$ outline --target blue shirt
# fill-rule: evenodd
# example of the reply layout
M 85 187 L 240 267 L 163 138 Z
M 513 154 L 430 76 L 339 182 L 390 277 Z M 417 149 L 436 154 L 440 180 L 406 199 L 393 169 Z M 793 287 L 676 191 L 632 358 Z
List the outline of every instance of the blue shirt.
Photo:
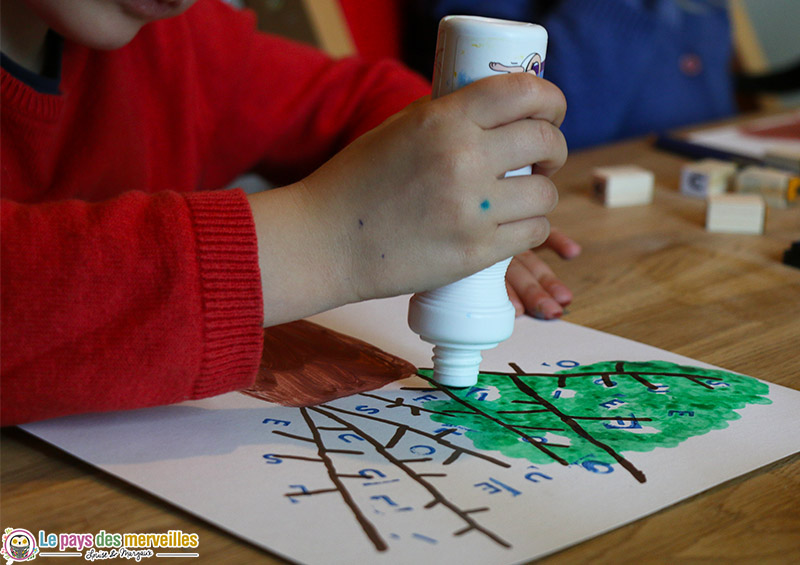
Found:
M 574 149 L 728 116 L 735 110 L 731 64 L 733 55 L 730 25 L 724 1 L 720 0 L 570 0 L 554 1 L 516 0 L 439 0 L 417 3 L 415 16 L 435 21 L 448 14 L 471 14 L 538 23 L 548 29 L 549 39 L 544 76 L 560 87 L 566 96 L 568 109 L 562 128 L 570 148 Z

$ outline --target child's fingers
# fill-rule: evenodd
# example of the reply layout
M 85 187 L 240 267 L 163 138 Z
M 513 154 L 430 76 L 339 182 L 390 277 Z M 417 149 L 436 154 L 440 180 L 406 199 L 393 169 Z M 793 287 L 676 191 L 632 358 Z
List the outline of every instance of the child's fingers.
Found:
M 548 265 L 530 250 L 515 257 L 509 266 L 507 277 L 508 284 L 514 291 L 524 310 L 537 318 L 550 319 L 560 317 L 564 311 L 563 307 L 572 301 L 572 293 L 555 275 Z
M 552 298 L 561 305 L 565 306 L 571 303 L 573 298 L 573 294 L 565 284 L 555 276 L 554 272 L 547 263 L 543 260 L 531 249 L 516 256 L 512 262 L 515 264 L 515 269 L 518 267 L 524 271 L 529 273 L 548 294 Z
M 477 81 L 461 89 L 452 95 L 452 100 L 460 105 L 461 109 L 469 119 L 484 129 L 489 129 L 526 118 L 540 119 L 552 123 L 557 127 L 561 125 L 566 111 L 566 103 L 563 93 L 552 83 L 528 73 L 512 73 L 500 76 L 490 77 Z
M 560 316 L 563 312 L 563 308 L 543 287 L 538 279 L 520 263 L 515 260 L 508 266 L 507 279 L 509 286 L 513 288 L 524 311 L 540 319 L 552 319 Z
M 558 191 L 553 182 L 547 177 L 540 175 L 526 175 L 495 181 L 487 192 L 488 196 L 480 202 L 482 213 L 489 214 L 491 221 L 497 224 L 504 224 L 546 215 L 556 207 L 558 200 Z
M 488 141 L 487 145 L 493 152 L 492 173 L 501 177 L 505 172 L 518 169 L 535 163 L 539 174 L 551 175 L 563 166 L 567 157 L 567 144 L 561 131 L 551 123 L 543 120 L 524 119 L 492 129 L 484 133 Z
M 548 247 L 557 253 L 562 259 L 572 259 L 581 253 L 581 246 L 574 240 L 556 228 L 552 228 L 548 237 L 543 245 Z

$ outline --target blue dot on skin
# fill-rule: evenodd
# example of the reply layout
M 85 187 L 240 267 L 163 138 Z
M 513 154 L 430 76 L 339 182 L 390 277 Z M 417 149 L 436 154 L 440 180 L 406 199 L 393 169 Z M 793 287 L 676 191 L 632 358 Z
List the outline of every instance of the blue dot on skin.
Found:
M 490 209 L 491 205 L 488 199 L 481 202 L 480 206 L 483 211 L 486 211 Z

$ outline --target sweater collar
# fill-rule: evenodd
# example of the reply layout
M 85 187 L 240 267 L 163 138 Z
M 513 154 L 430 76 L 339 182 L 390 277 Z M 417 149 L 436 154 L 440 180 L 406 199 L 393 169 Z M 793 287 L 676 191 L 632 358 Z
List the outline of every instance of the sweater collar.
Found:
M 3 110 L 12 113 L 17 112 L 45 121 L 53 120 L 58 116 L 64 103 L 64 98 L 61 94 L 61 74 L 64 45 L 63 37 L 49 30 L 46 40 L 46 48 L 45 61 L 42 74 L 38 74 L 22 67 L 4 54 L 0 58 L 0 88 L 3 104 Z

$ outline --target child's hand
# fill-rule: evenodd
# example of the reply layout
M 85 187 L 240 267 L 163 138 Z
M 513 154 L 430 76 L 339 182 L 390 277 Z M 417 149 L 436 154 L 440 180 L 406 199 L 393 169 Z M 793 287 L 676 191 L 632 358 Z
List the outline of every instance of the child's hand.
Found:
M 285 321 L 348 302 L 433 289 L 473 273 L 496 262 L 541 244 L 550 232 L 545 216 L 557 203 L 557 191 L 549 178 L 566 160 L 567 146 L 558 128 L 566 111 L 563 95 L 553 84 L 527 73 L 516 73 L 483 79 L 442 98 L 417 102 L 347 147 L 303 182 L 251 199 L 257 226 L 267 321 Z M 503 179 L 504 172 L 535 163 L 533 175 Z
M 569 288 L 557 278 L 551 268 L 531 249 L 514 257 L 509 267 L 506 278 L 509 297 L 518 315 L 527 312 L 537 318 L 552 319 L 562 316 L 565 307 L 572 301 L 573 295 Z M 564 259 L 570 259 L 580 254 L 581 248 L 576 242 L 553 227 L 549 236 L 543 245 L 549 247 Z

